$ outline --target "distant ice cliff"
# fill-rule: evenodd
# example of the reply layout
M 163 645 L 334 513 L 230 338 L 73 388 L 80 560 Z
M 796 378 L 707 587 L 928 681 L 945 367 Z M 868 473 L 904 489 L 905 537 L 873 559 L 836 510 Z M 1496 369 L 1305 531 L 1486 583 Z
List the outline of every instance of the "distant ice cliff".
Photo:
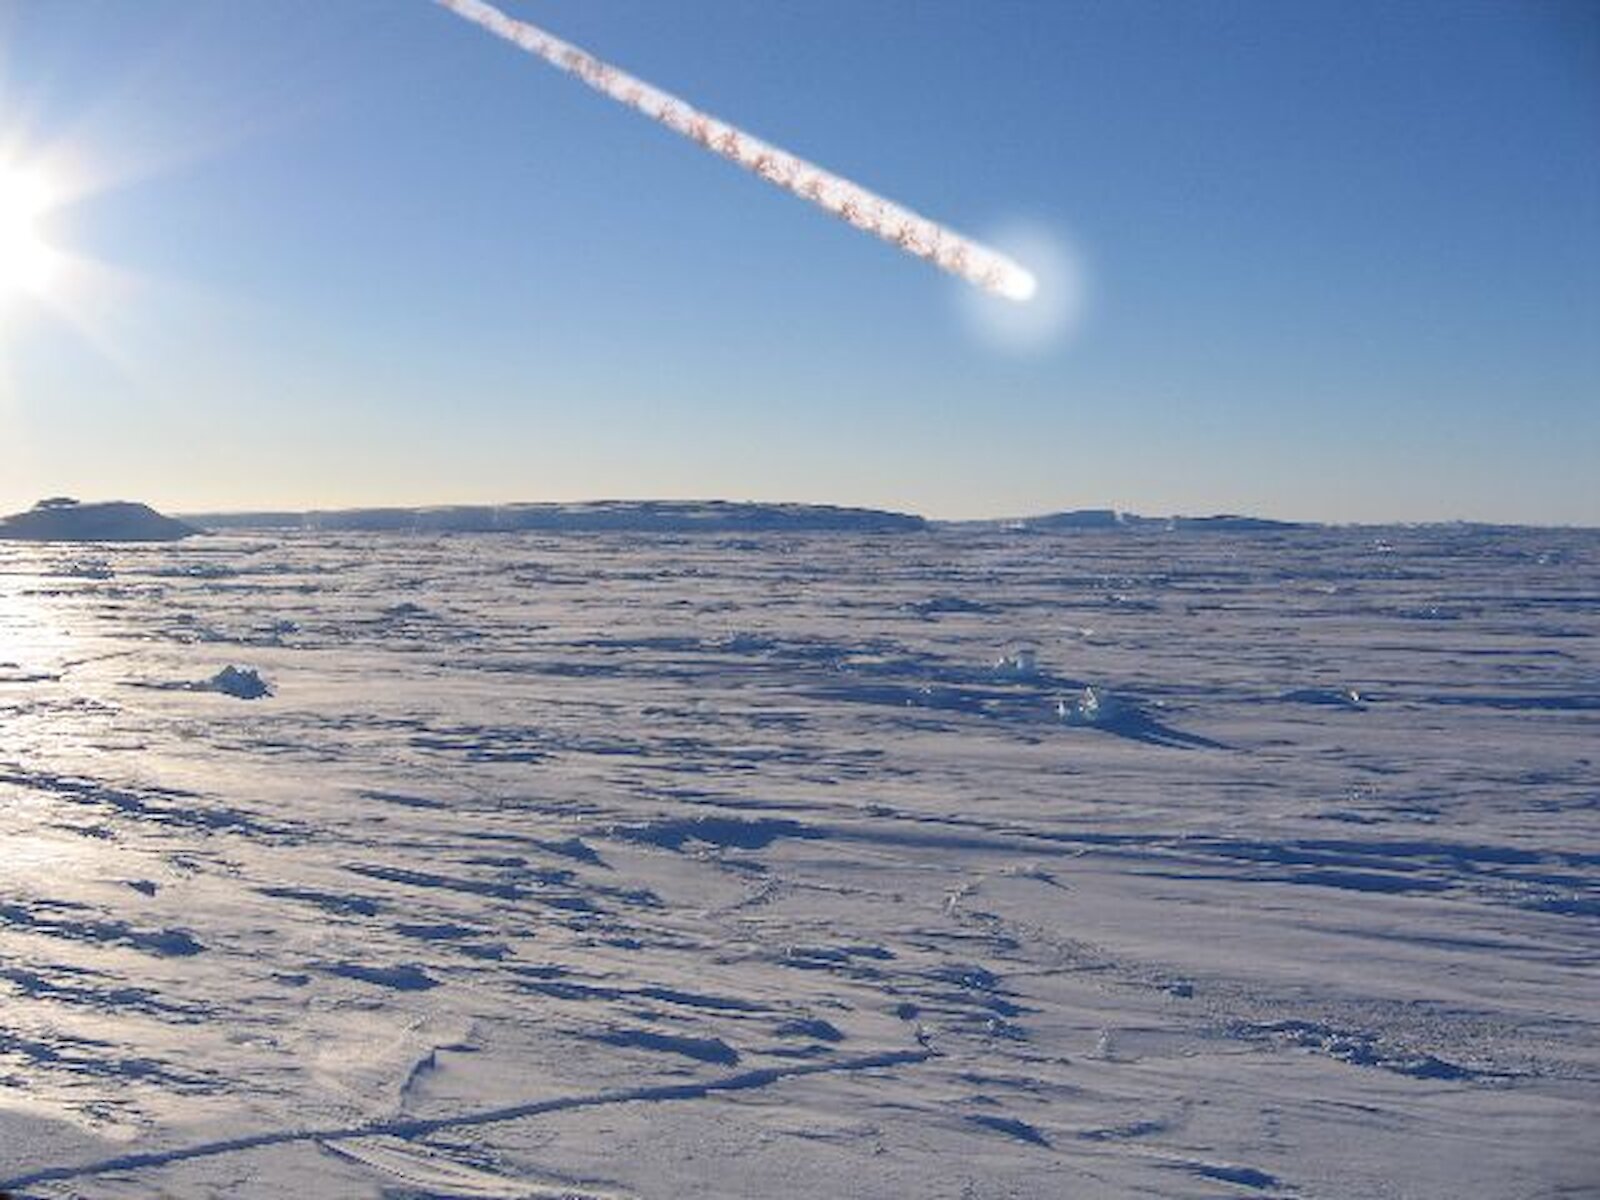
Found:
M 827 505 L 704 501 L 599 501 L 579 503 L 517 503 L 501 505 L 465 505 L 411 508 L 397 507 L 301 512 L 212 513 L 191 518 L 198 524 L 211 529 L 296 528 L 337 531 L 445 533 L 450 532 L 527 532 L 802 533 L 835 531 L 862 533 L 916 532 L 927 526 L 920 516 L 870 509 Z

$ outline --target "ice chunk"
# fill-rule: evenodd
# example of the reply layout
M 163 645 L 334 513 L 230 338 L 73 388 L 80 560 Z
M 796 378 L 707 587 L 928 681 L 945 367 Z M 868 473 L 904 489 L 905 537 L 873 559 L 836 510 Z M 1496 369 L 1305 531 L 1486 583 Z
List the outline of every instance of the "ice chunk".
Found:
M 272 687 L 253 668 L 239 668 L 229 665 L 195 689 L 212 691 L 246 700 L 251 700 L 271 696 Z
M 1023 644 L 1010 649 L 993 665 L 997 675 L 1030 678 L 1038 673 L 1037 649 L 1033 646 Z
M 1121 709 L 1113 698 L 1091 685 L 1086 685 L 1075 698 L 1061 697 L 1057 702 L 1056 709 L 1057 717 L 1065 723 L 1077 725 L 1095 725 L 1110 721 Z
M 1301 688 L 1282 693 L 1281 699 L 1288 702 L 1352 709 L 1364 709 L 1366 705 L 1360 692 L 1353 688 Z

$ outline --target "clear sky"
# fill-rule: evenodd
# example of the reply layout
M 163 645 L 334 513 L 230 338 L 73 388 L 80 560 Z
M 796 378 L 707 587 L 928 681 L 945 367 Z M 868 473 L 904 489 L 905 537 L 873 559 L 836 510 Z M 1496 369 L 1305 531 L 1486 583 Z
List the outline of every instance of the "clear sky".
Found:
M 1581 3 L 966 0 L 507 0 L 504 8 L 774 142 L 976 236 L 1025 220 L 1080 257 L 1088 298 L 1077 327 L 1026 353 L 994 344 L 969 319 L 968 288 L 752 179 L 424 0 L 8 0 L 0 5 L 0 166 L 30 164 L 72 195 L 37 218 L 38 235 L 71 259 L 44 288 L 0 299 L 0 511 L 52 494 L 143 499 L 170 510 L 619 497 L 715 497 L 842 502 L 973 518 L 1107 505 L 1148 513 L 1236 511 L 1329 520 L 1473 519 L 1600 524 L 1600 5 Z

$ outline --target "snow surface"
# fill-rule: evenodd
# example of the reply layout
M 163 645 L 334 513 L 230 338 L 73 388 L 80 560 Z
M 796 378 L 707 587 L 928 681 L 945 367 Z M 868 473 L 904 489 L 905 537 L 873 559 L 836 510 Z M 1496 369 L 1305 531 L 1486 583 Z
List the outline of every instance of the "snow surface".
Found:
M 0 1187 L 26 1197 L 1352 1197 L 1579 1196 L 1600 1183 L 1600 822 L 1600 533 L 1463 529 L 1012 532 L 950 529 L 877 536 L 232 534 L 155 547 L 0 546 Z M 244 662 L 273 686 L 251 704 L 191 684 Z

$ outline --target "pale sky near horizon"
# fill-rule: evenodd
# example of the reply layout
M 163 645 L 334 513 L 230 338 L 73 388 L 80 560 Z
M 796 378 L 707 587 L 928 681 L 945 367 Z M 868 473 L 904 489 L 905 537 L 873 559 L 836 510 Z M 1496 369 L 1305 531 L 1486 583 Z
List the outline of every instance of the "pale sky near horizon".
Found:
M 1584 3 L 971 0 L 506 0 L 503 7 L 765 138 L 975 236 L 1026 223 L 1080 256 L 1088 280 L 1083 320 L 1044 346 L 1019 353 L 973 328 L 966 287 L 738 172 L 425 0 L 11 0 L 0 5 L 0 170 L 37 170 L 63 194 L 36 228 L 69 261 L 41 291 L 0 297 L 0 512 L 52 494 L 139 499 L 172 511 L 626 497 L 723 497 L 871 505 L 944 517 L 987 517 L 1106 505 L 1151 514 L 1232 511 L 1326 521 L 1473 519 L 1600 526 L 1600 5 Z

